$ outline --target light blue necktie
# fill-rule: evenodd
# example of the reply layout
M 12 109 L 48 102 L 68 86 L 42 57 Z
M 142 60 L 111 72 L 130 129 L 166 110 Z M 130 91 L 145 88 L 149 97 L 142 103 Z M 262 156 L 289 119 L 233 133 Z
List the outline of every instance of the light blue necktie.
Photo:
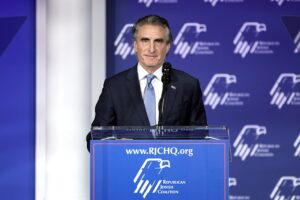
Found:
M 156 108 L 155 93 L 154 88 L 151 82 L 156 77 L 152 74 L 149 74 L 145 77 L 147 78 L 147 82 L 144 93 L 144 102 L 148 118 L 151 126 L 155 125 L 156 123 Z

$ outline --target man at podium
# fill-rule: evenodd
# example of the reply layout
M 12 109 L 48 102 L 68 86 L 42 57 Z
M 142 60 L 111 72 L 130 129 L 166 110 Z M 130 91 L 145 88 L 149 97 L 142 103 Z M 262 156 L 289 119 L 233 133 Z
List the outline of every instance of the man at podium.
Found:
M 185 72 L 172 68 L 170 64 L 165 62 L 166 57 L 170 49 L 172 41 L 172 36 L 170 27 L 166 19 L 156 15 L 150 15 L 138 19 L 134 25 L 132 30 L 133 32 L 134 48 L 138 63 L 127 70 L 113 76 L 105 80 L 103 88 L 95 109 L 96 114 L 91 126 L 152 126 L 156 125 L 173 126 L 193 125 L 202 126 L 207 126 L 207 122 L 205 110 L 202 99 L 202 94 L 198 80 Z
M 185 72 L 174 69 L 165 60 L 172 42 L 171 30 L 166 19 L 156 15 L 149 15 L 138 20 L 133 27 L 134 48 L 138 62 L 135 66 L 112 77 L 105 80 L 102 92 L 96 106 L 96 116 L 91 126 L 148 126 L 146 127 L 121 127 L 105 128 L 93 127 L 93 137 L 91 159 L 91 196 L 95 199 L 135 199 L 139 197 L 144 199 L 149 195 L 151 199 L 170 199 L 171 195 L 173 199 L 228 199 L 228 145 L 227 140 L 206 140 L 209 132 L 208 127 L 170 128 L 168 126 L 207 126 L 207 120 L 202 98 L 202 94 L 198 80 Z M 128 152 L 143 152 L 134 155 Z M 222 128 L 219 133 L 227 130 Z M 156 139 L 155 145 L 151 139 Z

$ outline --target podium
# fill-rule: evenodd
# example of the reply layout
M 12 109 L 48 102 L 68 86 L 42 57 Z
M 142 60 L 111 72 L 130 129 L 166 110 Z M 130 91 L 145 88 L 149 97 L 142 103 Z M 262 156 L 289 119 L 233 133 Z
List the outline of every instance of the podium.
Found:
M 92 139 L 90 143 L 90 161 L 91 171 L 90 184 L 91 200 L 140 200 L 144 199 L 155 200 L 223 200 L 229 199 L 228 180 L 230 151 L 229 144 L 229 135 L 226 127 L 207 127 L 189 126 L 183 127 L 94 127 L 91 131 Z

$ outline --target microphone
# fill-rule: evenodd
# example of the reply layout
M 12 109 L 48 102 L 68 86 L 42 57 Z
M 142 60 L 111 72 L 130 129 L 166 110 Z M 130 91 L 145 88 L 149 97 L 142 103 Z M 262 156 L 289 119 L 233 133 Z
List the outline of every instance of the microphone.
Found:
M 163 75 L 162 78 L 163 86 L 166 87 L 170 80 L 170 76 L 171 68 L 172 67 L 170 63 L 166 62 L 163 64 L 162 71 Z
M 161 79 L 163 83 L 163 85 L 161 97 L 159 101 L 158 107 L 159 111 L 159 115 L 158 126 L 161 126 L 162 124 L 163 107 L 164 103 L 164 96 L 167 89 L 167 87 L 170 81 L 170 77 L 172 66 L 170 63 L 166 62 L 165 62 L 162 67 L 162 71 L 163 75 Z

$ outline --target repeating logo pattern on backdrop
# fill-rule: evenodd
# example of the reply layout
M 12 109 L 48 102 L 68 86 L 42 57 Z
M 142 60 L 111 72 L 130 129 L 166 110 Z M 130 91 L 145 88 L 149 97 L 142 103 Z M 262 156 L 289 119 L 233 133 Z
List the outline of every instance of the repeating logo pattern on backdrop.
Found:
M 298 25 L 297 11 L 300 5 L 300 0 L 266 0 L 262 1 L 232 0 L 193 0 L 189 2 L 176 0 L 135 0 L 129 7 L 137 7 L 141 17 L 145 11 L 155 10 L 168 18 L 176 28 L 173 33 L 174 37 L 173 46 L 168 55 L 179 62 L 183 67 L 194 66 L 205 66 L 199 70 L 191 69 L 197 77 L 206 70 L 209 75 L 203 88 L 203 99 L 207 110 L 221 121 L 226 114 L 218 111 L 226 111 L 231 109 L 244 111 L 256 106 L 250 113 L 250 121 L 242 124 L 233 122 L 230 129 L 236 131 L 232 140 L 232 154 L 237 166 L 247 164 L 245 169 L 239 168 L 231 174 L 235 177 L 229 180 L 230 192 L 230 199 L 290 199 L 299 199 L 299 174 L 297 174 L 297 164 L 300 158 L 300 134 L 297 125 L 297 116 L 300 106 L 300 79 L 299 66 L 294 64 L 299 61 L 300 49 L 300 31 Z M 138 165 L 129 182 L 132 194 L 141 199 L 159 195 L 158 189 L 153 193 L 156 185 L 175 170 L 176 166 L 171 159 L 172 168 L 164 167 L 159 174 L 152 169 L 153 178 L 148 178 L 152 167 L 145 168 L 137 180 L 133 182 L 137 172 L 145 160 L 144 158 Z M 118 29 L 115 36 L 109 35 L 114 42 L 115 68 L 120 71 L 119 65 L 124 59 L 132 60 L 134 55 L 132 35 L 131 30 L 133 20 L 121 23 L 117 20 Z M 276 174 L 276 169 L 267 169 L 263 166 L 253 170 L 258 174 L 268 170 L 274 174 L 273 178 L 261 175 L 261 184 L 269 187 L 262 191 L 247 190 L 248 183 L 257 180 L 244 173 L 246 168 L 256 166 L 260 161 L 265 161 L 275 165 L 282 170 L 290 169 L 290 174 Z M 253 88 L 250 82 L 244 82 L 249 70 L 259 73 L 264 71 L 269 73 L 261 87 L 255 87 L 257 94 L 245 88 Z M 224 30 L 223 37 L 211 37 L 219 34 L 218 26 L 228 20 L 233 24 L 233 28 Z M 278 129 L 272 125 L 272 120 L 278 121 L 278 117 L 291 113 L 291 118 L 282 119 L 282 125 Z M 279 134 L 283 134 L 286 123 L 289 124 L 291 134 L 285 134 L 289 136 L 277 142 Z M 189 12 L 182 19 L 173 21 L 174 16 L 183 11 Z M 157 181 L 147 194 L 146 190 L 154 180 Z M 257 115 L 264 118 L 265 122 L 254 120 Z M 136 19 L 136 15 L 129 13 L 128 19 Z M 150 180 L 146 188 L 141 192 L 146 180 Z M 212 42 L 215 46 L 209 46 L 207 40 L 218 41 Z M 117 8 L 123 13 L 128 13 L 125 8 Z M 137 193 L 133 193 L 140 182 L 141 185 Z M 153 161 L 151 166 L 158 165 L 158 162 Z M 219 60 L 212 56 L 205 55 L 218 55 Z M 217 67 L 215 63 L 226 63 Z M 213 23 L 221 18 L 220 23 Z M 260 6 L 265 6 L 264 8 L 256 9 Z M 266 112 L 257 113 L 258 110 Z M 277 62 L 278 58 L 283 62 Z M 254 98 L 254 94 L 260 95 Z M 241 70 L 242 65 L 245 71 Z M 274 116 L 270 114 L 276 112 Z M 246 192 L 241 194 L 241 190 Z M 262 104 L 258 102 L 267 102 Z
M 237 82 L 237 78 L 235 75 L 227 74 L 215 74 L 211 79 L 204 91 L 204 95 L 205 99 L 204 104 L 210 106 L 214 111 L 218 105 L 223 106 L 243 106 L 244 104 L 244 98 L 249 98 L 251 94 L 247 93 L 235 92 L 229 88 L 232 84 L 236 84 Z
M 229 185 L 228 183 L 229 187 L 236 186 L 237 186 L 237 179 L 233 177 L 229 177 Z
M 295 49 L 294 48 L 294 53 L 300 53 L 300 29 L 294 39 Z
M 278 6 L 282 6 L 284 2 L 300 2 L 300 0 L 269 0 L 272 2 L 276 2 Z
M 295 151 L 294 156 L 296 157 L 300 157 L 300 133 L 294 142 L 293 147 L 294 145 Z
M 274 51 L 271 47 L 275 46 L 279 46 L 280 43 L 276 41 L 266 41 L 260 40 L 260 36 L 262 32 L 266 32 L 267 31 L 267 27 L 264 23 L 254 22 L 245 22 L 240 29 L 235 37 L 233 41 L 233 43 L 235 46 L 234 50 L 234 54 L 238 54 L 243 58 L 244 58 L 249 54 L 272 54 L 275 52 Z
M 214 53 L 213 48 L 220 46 L 220 43 L 216 41 L 204 41 L 199 38 L 200 34 L 207 31 L 207 27 L 205 24 L 201 24 L 196 22 L 187 22 L 182 26 L 173 43 L 175 47 L 174 55 L 180 55 L 183 60 L 189 55 L 213 55 Z M 134 51 L 132 37 L 132 28 L 134 24 L 130 23 L 124 25 L 114 42 L 115 50 L 114 55 L 119 56 L 124 60 L 130 55 L 134 55 Z
M 245 125 L 240 132 L 235 140 L 233 144 L 233 146 L 235 149 L 234 153 L 234 157 L 240 157 L 241 160 L 244 161 L 249 157 L 273 157 L 275 153 L 271 150 L 279 149 L 281 145 L 277 144 L 268 144 L 260 142 L 260 140 L 262 136 L 267 134 L 267 130 L 265 126 L 255 125 Z
M 223 3 L 241 3 L 245 1 L 243 0 L 204 0 L 204 2 L 209 3 L 213 6 L 212 7 L 216 6 L 218 2 Z
M 300 74 L 288 73 L 284 73 L 280 74 L 270 91 L 270 94 L 272 98 L 270 104 L 277 106 L 279 110 L 280 109 L 285 105 L 300 105 Z
M 300 178 L 293 176 L 282 176 L 277 183 L 272 191 L 270 195 L 270 198 L 274 200 L 300 200 Z
M 180 55 L 183 60 L 189 55 L 212 55 L 216 52 L 212 49 L 220 46 L 220 42 L 216 41 L 204 41 L 199 38 L 200 34 L 207 32 L 207 25 L 195 22 L 187 22 L 182 26 L 173 43 L 175 47 L 174 55 Z M 277 41 L 267 41 L 259 40 L 259 36 L 261 32 L 266 32 L 267 28 L 264 23 L 252 22 L 245 22 L 240 29 L 232 42 L 235 46 L 234 50 L 234 54 L 239 54 L 243 59 L 249 54 L 274 54 L 273 46 L 278 46 L 281 44 Z M 122 57 L 122 59 L 126 59 L 130 55 L 134 55 L 134 51 L 132 37 L 132 31 L 133 23 L 129 23 L 124 25 L 121 31 L 118 35 L 114 42 L 115 50 L 114 54 Z M 295 49 L 295 53 L 300 51 L 300 30 L 295 38 L 294 42 L 296 45 Z
M 201 24 L 196 22 L 188 22 L 184 24 L 183 24 L 173 43 L 175 45 L 175 49 L 174 54 L 176 55 L 180 55 L 182 59 L 185 59 L 187 55 L 200 55 L 198 54 L 205 55 L 211 55 L 215 52 L 211 49 L 214 47 L 220 46 L 220 43 L 215 41 L 201 41 L 199 37 L 202 33 L 207 32 L 207 27 L 205 24 Z
M 132 39 L 132 28 L 134 24 L 130 23 L 124 25 L 121 31 L 114 42 L 115 50 L 114 54 L 116 55 L 120 55 L 121 56 L 123 60 L 127 58 L 128 55 L 134 55 L 134 51 Z
M 164 169 L 165 168 L 170 168 L 170 161 L 168 160 L 163 160 L 159 158 L 148 158 L 150 159 L 146 159 L 140 168 L 133 181 L 136 185 L 136 189 L 135 189 L 134 193 L 139 193 L 144 197 L 142 198 L 146 198 L 149 192 L 156 193 L 157 189 L 158 189 L 162 182 L 162 181 L 159 176 Z
M 145 4 L 146 7 L 150 7 L 154 2 L 154 4 L 159 3 L 169 4 L 170 3 L 176 3 L 179 1 L 177 0 L 138 0 L 138 4 L 139 3 Z
M 232 200 L 249 200 L 251 199 L 250 196 L 245 195 L 235 194 L 231 191 L 230 194 L 229 199 Z M 238 187 L 238 183 L 237 178 L 233 177 L 229 177 L 229 188 L 232 187 Z

